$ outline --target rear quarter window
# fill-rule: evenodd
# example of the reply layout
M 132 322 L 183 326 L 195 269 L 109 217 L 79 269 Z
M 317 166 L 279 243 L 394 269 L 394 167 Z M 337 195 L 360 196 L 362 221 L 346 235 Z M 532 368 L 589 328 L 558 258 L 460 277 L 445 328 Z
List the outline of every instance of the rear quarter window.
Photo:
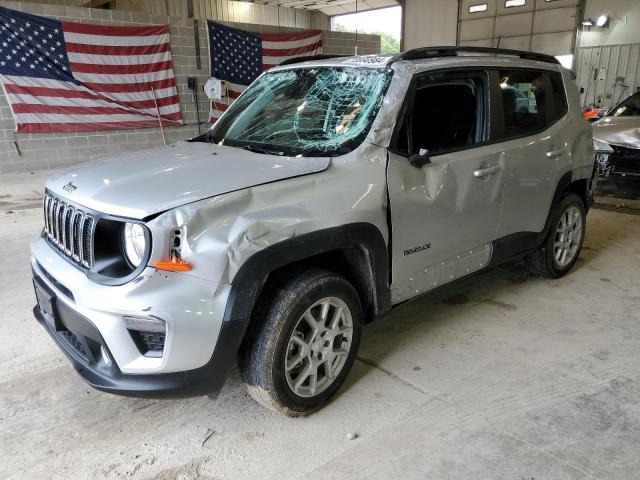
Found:
M 559 72 L 550 72 L 550 83 L 553 101 L 553 112 L 552 121 L 557 121 L 568 113 L 568 107 L 565 88 L 562 76 Z
M 502 105 L 502 138 L 505 139 L 522 137 L 544 129 L 548 124 L 547 110 L 550 102 L 547 96 L 548 89 L 546 84 L 547 78 L 544 71 L 518 69 L 516 70 L 499 70 L 497 77 L 499 94 Z

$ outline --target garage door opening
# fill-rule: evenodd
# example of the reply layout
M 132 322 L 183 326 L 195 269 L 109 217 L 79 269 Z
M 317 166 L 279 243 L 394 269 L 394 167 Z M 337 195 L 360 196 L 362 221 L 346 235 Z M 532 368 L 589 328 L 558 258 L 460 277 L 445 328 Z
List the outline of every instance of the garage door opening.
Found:
M 334 16 L 331 20 L 331 31 L 371 34 L 375 34 L 381 36 L 381 53 L 396 53 L 400 51 L 401 24 L 401 6 L 385 8 L 356 13 Z

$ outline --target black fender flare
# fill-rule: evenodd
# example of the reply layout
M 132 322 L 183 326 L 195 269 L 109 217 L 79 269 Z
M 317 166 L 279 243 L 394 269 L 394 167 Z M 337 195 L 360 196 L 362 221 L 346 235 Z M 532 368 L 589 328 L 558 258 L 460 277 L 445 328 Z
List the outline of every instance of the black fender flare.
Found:
M 553 212 L 560 202 L 566 191 L 572 183 L 573 179 L 572 171 L 567 171 L 562 175 L 557 184 L 555 192 L 549 210 L 548 217 L 544 228 L 545 238 L 550 227 L 550 223 L 552 220 Z
M 381 232 L 374 224 L 359 222 L 321 230 L 293 237 L 270 246 L 254 254 L 245 261 L 233 279 L 224 315 L 224 322 L 233 321 L 248 321 L 253 307 L 270 273 L 277 269 L 319 254 L 355 246 L 361 246 L 367 251 L 374 281 L 374 296 L 378 313 L 390 310 L 389 264 L 387 247 Z
M 368 255 L 374 281 L 375 314 L 380 315 L 391 309 L 391 297 L 389 285 L 389 263 L 387 246 L 379 229 L 372 224 L 363 222 L 343 225 L 296 236 L 270 246 L 254 254 L 243 263 L 233 279 L 224 314 L 220 333 L 211 360 L 200 371 L 206 372 L 209 377 L 207 384 L 210 395 L 215 397 L 224 383 L 228 370 L 235 361 L 248 327 L 253 308 L 271 272 L 277 269 L 312 256 L 336 250 L 357 246 L 362 246 Z

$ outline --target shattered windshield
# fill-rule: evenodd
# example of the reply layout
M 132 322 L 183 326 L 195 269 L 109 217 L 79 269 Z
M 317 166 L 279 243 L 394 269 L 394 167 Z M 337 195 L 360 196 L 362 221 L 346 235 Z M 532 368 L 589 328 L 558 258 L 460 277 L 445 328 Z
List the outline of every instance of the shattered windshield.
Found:
M 349 152 L 363 141 L 378 110 L 391 77 L 390 71 L 370 68 L 355 68 L 319 67 L 279 71 L 265 74 L 240 97 L 206 135 L 208 141 L 260 152 L 292 156 L 334 156 Z

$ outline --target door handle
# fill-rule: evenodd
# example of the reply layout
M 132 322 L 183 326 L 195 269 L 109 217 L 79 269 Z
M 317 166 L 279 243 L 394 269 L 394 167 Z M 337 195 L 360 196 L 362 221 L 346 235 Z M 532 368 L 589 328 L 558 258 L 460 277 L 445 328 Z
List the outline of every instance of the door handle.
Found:
M 564 153 L 564 150 L 562 149 L 553 149 L 547 152 L 546 153 L 546 157 L 550 159 L 559 157 L 560 156 Z
M 484 178 L 497 173 L 501 170 L 501 166 L 499 165 L 493 165 L 491 166 L 479 169 L 474 171 L 473 174 L 475 178 Z

